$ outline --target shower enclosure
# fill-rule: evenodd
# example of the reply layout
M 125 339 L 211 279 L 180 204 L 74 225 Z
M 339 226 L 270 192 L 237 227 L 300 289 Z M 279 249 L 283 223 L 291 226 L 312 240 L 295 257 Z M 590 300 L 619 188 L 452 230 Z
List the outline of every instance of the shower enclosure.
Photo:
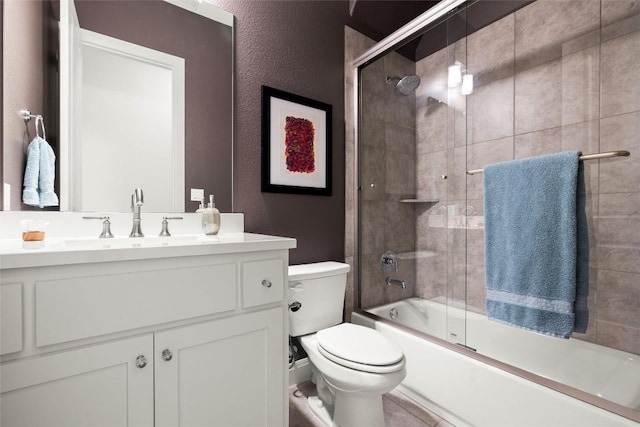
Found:
M 372 46 L 353 63 L 356 182 L 346 201 L 353 200 L 356 310 L 396 322 L 411 317 L 408 326 L 418 335 L 424 334 L 473 358 L 476 353 L 525 377 L 561 391 L 640 422 L 640 130 L 640 81 L 635 74 L 640 65 L 640 1 L 612 0 L 469 2 L 447 0 L 376 45 L 357 33 L 359 46 Z M 632 156 L 585 162 L 590 256 L 589 326 L 587 332 L 565 340 L 541 336 L 501 325 L 485 320 L 483 176 L 466 172 L 493 163 L 568 150 L 579 150 L 586 154 L 628 149 Z

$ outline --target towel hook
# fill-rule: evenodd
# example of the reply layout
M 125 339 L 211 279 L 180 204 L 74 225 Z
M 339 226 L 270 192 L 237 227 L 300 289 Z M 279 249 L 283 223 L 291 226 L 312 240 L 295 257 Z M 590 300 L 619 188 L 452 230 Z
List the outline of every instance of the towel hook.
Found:
M 27 137 L 29 137 L 28 123 L 34 118 L 36 119 L 35 124 L 36 132 L 36 136 L 40 137 L 39 129 L 37 128 L 39 123 L 42 130 L 42 136 L 41 138 L 46 140 L 46 133 L 43 116 L 41 115 L 33 115 L 29 109 L 23 109 L 18 112 L 25 122 L 25 126 L 27 129 Z
M 38 125 L 39 123 L 42 130 L 42 134 L 41 138 L 45 140 L 46 140 L 46 132 L 43 118 L 40 114 L 36 116 L 35 126 L 36 132 L 36 136 L 40 137 Z

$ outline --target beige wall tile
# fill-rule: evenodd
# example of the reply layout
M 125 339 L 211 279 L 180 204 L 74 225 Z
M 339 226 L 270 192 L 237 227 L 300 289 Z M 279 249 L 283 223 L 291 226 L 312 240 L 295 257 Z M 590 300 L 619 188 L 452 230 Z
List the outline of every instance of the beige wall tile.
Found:
M 597 247 L 597 262 L 598 268 L 603 269 L 627 272 L 640 273 L 640 263 L 637 261 L 640 260 L 640 249 L 636 248 L 630 248 L 618 246 L 603 246 L 601 245 Z
M 385 78 L 384 62 L 381 60 L 377 60 L 372 62 L 361 69 L 360 74 L 360 78 L 361 90 L 363 93 L 368 92 L 375 94 L 382 97 L 388 89 Z
M 599 82 L 600 70 L 600 45 L 596 45 L 562 57 L 561 65 L 561 105 L 562 113 L 561 124 L 566 125 L 588 121 L 599 118 L 600 86 Z
M 635 32 L 603 43 L 601 47 L 602 69 L 601 84 L 602 88 L 601 109 L 601 117 L 605 117 L 632 112 L 640 110 L 640 81 L 637 77 L 638 64 L 640 63 L 640 31 Z
M 640 30 L 640 14 L 636 14 L 616 22 L 610 25 L 603 26 L 600 37 L 603 43 L 605 42 Z
M 368 106 L 362 110 L 359 130 L 360 134 L 359 143 L 364 147 L 369 147 L 384 148 L 384 137 L 385 133 L 384 126 L 384 115 L 385 113 L 383 97 L 368 91 L 362 91 L 362 104 Z
M 624 216 L 630 218 L 640 217 L 640 192 L 635 192 L 633 193 L 623 193 L 601 194 L 599 202 L 599 214 L 604 217 L 609 216 Z
M 640 14 L 640 0 L 601 0 L 601 17 L 603 26 L 612 24 L 623 19 Z
M 416 284 L 415 295 L 425 299 L 431 299 L 440 296 L 446 296 L 446 288 L 447 284 L 445 254 L 439 254 L 436 256 L 417 260 L 416 279 Z
M 385 191 L 392 200 L 398 200 L 403 197 L 410 197 L 416 194 L 415 176 L 416 172 L 415 161 L 415 155 L 409 154 L 385 151 Z
M 385 250 L 390 249 L 396 252 L 404 252 L 413 251 L 415 247 L 415 238 L 416 232 L 414 208 L 413 204 L 404 203 L 400 203 L 396 201 L 392 201 L 384 203 L 384 217 L 385 221 L 384 230 L 384 240 Z M 381 250 L 380 255 L 383 255 Z
M 362 256 L 360 286 L 360 298 L 363 309 L 374 307 L 384 303 L 384 294 L 386 285 L 384 281 L 385 277 L 380 266 L 380 260 L 381 254 L 368 254 Z
M 384 251 L 385 244 L 384 240 L 385 232 L 385 202 L 379 201 L 363 201 L 361 204 L 360 219 L 361 252 L 365 254 L 376 254 L 381 255 Z
M 597 316 L 599 320 L 626 325 L 637 325 L 640 329 L 640 288 L 638 284 L 640 281 L 640 275 L 636 273 L 632 273 L 618 272 L 600 269 L 598 273 L 598 285 Z
M 640 182 L 640 155 L 640 137 L 640 112 L 635 112 L 618 116 L 601 119 L 600 126 L 600 147 L 601 151 L 628 150 L 633 154 L 629 157 L 600 160 L 600 193 L 607 193 L 632 192 L 638 191 L 638 182 Z
M 514 80 L 512 76 L 480 87 L 467 97 L 467 107 L 468 141 L 475 144 L 481 142 L 510 136 L 514 135 Z
M 515 56 L 514 49 L 514 33 L 515 15 L 511 14 L 492 24 L 472 34 L 467 38 L 468 56 L 468 69 L 474 76 L 474 86 L 478 87 L 513 76 Z
M 621 217 L 603 216 L 601 215 L 598 221 L 598 245 L 607 246 L 622 246 L 627 248 L 640 249 L 640 217 L 636 216 L 630 217 Z
M 637 354 L 640 354 L 640 329 L 608 322 L 598 321 L 597 324 L 597 343 L 606 346 Z
M 508 161 L 514 159 L 514 138 L 511 137 L 470 145 L 467 151 L 467 170 L 484 168 L 486 165 L 498 162 Z M 467 179 L 467 197 L 475 199 L 479 199 L 483 198 L 483 177 L 481 173 L 474 175 L 470 175 Z
M 467 166 L 466 162 L 467 154 L 467 147 L 465 146 L 449 149 L 447 157 L 449 174 L 447 180 L 448 181 L 447 188 L 448 190 L 447 199 L 465 199 L 467 194 Z
M 421 83 L 416 92 L 416 101 L 418 106 L 425 105 L 429 97 L 442 101 L 447 102 L 447 77 L 448 57 L 447 49 L 445 48 L 421 60 L 416 63 L 416 72 L 421 78 Z
M 415 95 L 405 96 L 394 95 L 393 88 L 388 87 L 385 96 L 385 121 L 408 128 L 415 129 L 416 118 L 415 117 L 415 108 L 416 100 Z
M 562 120 L 562 60 L 554 60 L 554 61 L 517 73 L 515 79 L 515 134 L 519 134 L 561 126 Z
M 548 129 L 540 131 L 527 133 L 515 136 L 514 145 L 514 154 L 516 159 L 530 157 L 559 152 L 562 151 L 562 128 L 556 127 L 557 128 Z
M 361 179 L 360 184 L 362 188 L 361 193 L 361 197 L 365 200 L 383 200 L 386 198 L 385 189 L 385 151 L 377 148 L 367 148 L 361 150 L 360 157 L 360 171 Z
M 562 126 L 562 151 L 566 151 L 575 150 L 580 151 L 584 154 L 596 153 L 600 152 L 599 126 L 600 124 L 599 120 L 592 121 Z M 597 193 L 599 190 L 599 165 L 598 161 L 588 161 L 583 163 L 585 173 L 586 193 Z
M 385 138 L 384 136 L 386 150 L 390 153 L 402 153 L 414 155 L 416 151 L 416 129 L 405 127 L 392 122 L 387 122 L 385 125 Z
M 418 231 L 416 235 L 416 250 L 423 250 L 441 253 L 446 253 L 447 246 L 447 230 L 441 225 L 446 224 L 446 214 L 443 209 L 439 209 L 433 212 L 426 212 L 416 218 L 416 226 Z
M 447 175 L 447 150 L 418 155 L 416 161 L 416 193 L 419 198 L 426 198 L 445 199 L 447 191 L 447 180 L 440 179 L 443 175 Z
M 598 29 L 600 24 L 600 2 L 596 0 L 559 1 L 555 0 L 539 0 L 515 12 L 515 35 L 516 71 L 522 70 L 544 64 L 562 57 L 564 43 Z
M 447 148 L 447 136 L 448 132 L 447 125 L 448 108 L 446 104 L 431 100 L 417 105 L 416 131 L 416 151 L 419 155 L 435 151 L 440 151 Z

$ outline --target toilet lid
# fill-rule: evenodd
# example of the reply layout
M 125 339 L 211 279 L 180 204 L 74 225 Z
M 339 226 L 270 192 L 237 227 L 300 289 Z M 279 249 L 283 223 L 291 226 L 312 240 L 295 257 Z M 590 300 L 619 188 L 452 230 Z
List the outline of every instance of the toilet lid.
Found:
M 389 341 L 377 331 L 373 329 L 349 323 L 344 323 L 317 332 L 318 348 L 324 356 L 337 363 L 355 369 L 374 372 L 391 372 L 401 369 L 403 365 L 395 366 L 404 360 L 404 356 L 400 347 Z

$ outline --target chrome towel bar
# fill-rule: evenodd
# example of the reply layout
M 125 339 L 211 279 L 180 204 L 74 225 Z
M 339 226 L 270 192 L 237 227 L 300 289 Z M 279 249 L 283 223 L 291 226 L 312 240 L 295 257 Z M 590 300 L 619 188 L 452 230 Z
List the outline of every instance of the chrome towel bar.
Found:
M 610 158 L 617 157 L 626 157 L 630 156 L 630 151 L 619 150 L 621 151 L 613 151 L 600 153 L 588 154 L 580 156 L 578 160 L 594 160 Z M 471 175 L 483 173 L 483 169 L 475 169 L 473 170 L 468 170 L 466 173 L 469 175 Z

